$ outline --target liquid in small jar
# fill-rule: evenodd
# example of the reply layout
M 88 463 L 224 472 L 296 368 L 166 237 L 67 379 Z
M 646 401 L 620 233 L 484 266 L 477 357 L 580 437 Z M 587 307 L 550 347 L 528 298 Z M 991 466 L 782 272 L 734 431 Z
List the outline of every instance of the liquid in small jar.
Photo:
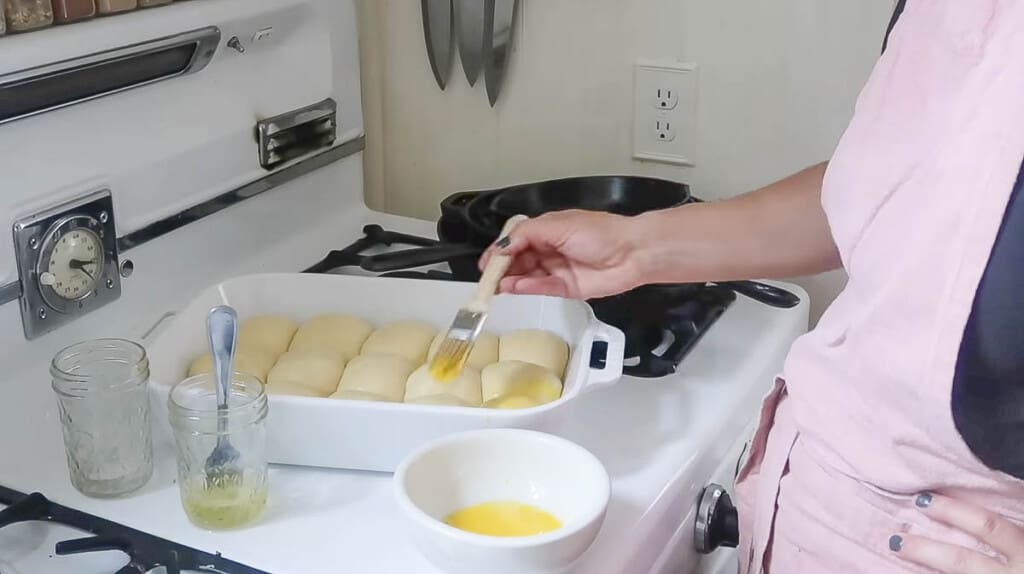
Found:
M 266 481 L 259 478 L 246 478 L 244 474 L 228 475 L 222 480 L 209 480 L 198 477 L 182 486 L 182 501 L 186 514 L 195 525 L 212 530 L 225 530 L 239 528 L 247 525 L 258 519 L 267 503 L 268 489 Z
M 559 519 L 547 512 L 531 505 L 510 501 L 493 501 L 470 506 L 459 510 L 446 517 L 444 523 L 464 531 L 490 536 L 505 537 L 531 536 L 559 529 L 563 526 Z

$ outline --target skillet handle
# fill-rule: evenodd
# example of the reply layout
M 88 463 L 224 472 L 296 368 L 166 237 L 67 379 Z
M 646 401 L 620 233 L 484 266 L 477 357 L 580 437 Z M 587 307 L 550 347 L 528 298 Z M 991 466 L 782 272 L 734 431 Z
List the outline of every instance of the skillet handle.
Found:
M 588 372 L 587 379 L 580 392 L 587 392 L 612 385 L 622 377 L 624 364 L 625 346 L 625 334 L 617 328 L 601 322 L 596 322 L 587 364 Z M 603 347 L 603 362 L 598 354 Z
M 731 289 L 736 292 L 769 306 L 786 309 L 796 307 L 801 301 L 798 296 L 784 289 L 763 283 L 752 281 L 727 281 L 725 282 L 717 282 L 717 284 Z
M 470 256 L 480 256 L 483 252 L 482 248 L 467 245 L 455 244 L 443 244 L 434 246 L 416 248 L 367 256 L 363 257 L 360 262 L 360 267 L 366 271 L 377 272 L 388 272 L 447 262 L 451 259 Z

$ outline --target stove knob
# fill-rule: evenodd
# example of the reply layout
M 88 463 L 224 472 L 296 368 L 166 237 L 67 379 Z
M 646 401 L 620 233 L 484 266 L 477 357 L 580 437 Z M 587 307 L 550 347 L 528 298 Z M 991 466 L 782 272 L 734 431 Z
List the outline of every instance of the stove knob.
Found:
M 738 545 L 739 539 L 738 518 L 737 511 L 724 487 L 716 484 L 709 484 L 703 492 L 699 504 L 695 523 L 694 542 L 696 550 L 703 554 L 708 554 L 721 547 L 734 548 Z

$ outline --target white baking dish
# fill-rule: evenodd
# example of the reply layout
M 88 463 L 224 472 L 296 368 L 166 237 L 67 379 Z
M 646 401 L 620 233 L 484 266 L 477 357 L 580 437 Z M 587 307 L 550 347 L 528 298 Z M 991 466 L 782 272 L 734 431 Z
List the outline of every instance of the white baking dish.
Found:
M 292 396 L 271 396 L 267 421 L 269 457 L 272 463 L 392 472 L 403 458 L 425 442 L 454 432 L 491 427 L 523 428 L 556 433 L 569 415 L 574 398 L 582 392 L 615 383 L 622 375 L 625 336 L 619 330 L 597 320 L 589 306 L 583 302 L 550 297 L 501 295 L 495 298 L 485 328 L 498 334 L 516 328 L 543 328 L 558 334 L 569 342 L 571 351 L 562 396 L 554 402 L 528 409 L 513 410 L 353 401 Z M 300 322 L 322 313 L 339 312 L 361 316 L 377 325 L 394 320 L 415 319 L 433 323 L 439 330 L 447 327 L 475 286 L 467 283 L 403 279 L 307 274 L 262 274 L 235 278 L 205 290 L 146 343 L 151 361 L 151 379 L 160 421 L 164 419 L 168 389 L 184 377 L 190 360 L 206 350 L 205 321 L 209 308 L 226 303 L 236 309 L 241 319 L 260 314 L 283 314 Z M 591 355 L 595 342 L 605 342 L 608 348 L 603 366 L 591 368 Z

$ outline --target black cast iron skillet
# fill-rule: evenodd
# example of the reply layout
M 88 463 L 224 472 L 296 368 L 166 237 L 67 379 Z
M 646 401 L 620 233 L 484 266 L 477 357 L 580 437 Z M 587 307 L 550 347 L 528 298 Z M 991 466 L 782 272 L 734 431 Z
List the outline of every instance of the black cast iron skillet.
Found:
M 686 184 L 659 179 L 631 176 L 584 176 L 524 184 L 505 188 L 490 197 L 489 212 L 503 220 L 519 213 L 532 217 L 548 212 L 575 209 L 608 212 L 623 215 L 633 215 L 678 206 L 692 201 L 689 188 Z
M 475 281 L 479 279 L 478 258 L 489 245 L 495 241 L 505 220 L 512 215 L 522 213 L 531 216 L 567 209 L 580 209 L 611 212 L 623 215 L 635 215 L 648 211 L 668 208 L 693 201 L 685 184 L 649 178 L 625 176 L 589 176 L 540 182 L 481 192 L 460 192 L 446 198 L 441 204 L 442 215 L 436 228 L 441 244 L 366 257 L 362 262 L 362 268 L 375 272 L 388 272 L 420 266 L 448 262 L 456 280 Z M 717 283 L 770 306 L 790 309 L 800 303 L 799 297 L 785 290 L 755 281 L 729 281 Z M 671 290 L 666 286 L 649 286 L 661 292 L 680 297 L 679 289 L 689 288 L 694 292 L 704 284 L 673 284 Z M 648 289 L 647 296 L 654 294 Z

